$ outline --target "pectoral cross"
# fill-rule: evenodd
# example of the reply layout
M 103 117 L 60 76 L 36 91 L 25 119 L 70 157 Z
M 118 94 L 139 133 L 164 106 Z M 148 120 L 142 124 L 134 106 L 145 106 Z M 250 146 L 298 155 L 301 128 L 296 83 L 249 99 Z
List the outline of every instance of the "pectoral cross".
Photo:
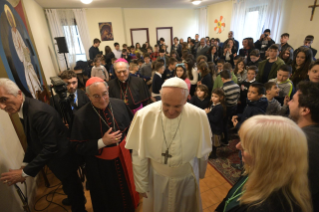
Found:
M 309 8 L 312 8 L 311 18 L 310 21 L 314 20 L 313 19 L 314 14 L 316 7 L 319 7 L 319 5 L 317 5 L 317 0 L 315 0 L 314 3 L 314 5 L 310 5 Z
M 169 149 L 167 149 L 165 153 L 161 153 L 163 154 L 161 155 L 165 157 L 164 164 L 167 164 L 168 160 L 168 158 L 171 158 L 173 156 L 169 154 Z

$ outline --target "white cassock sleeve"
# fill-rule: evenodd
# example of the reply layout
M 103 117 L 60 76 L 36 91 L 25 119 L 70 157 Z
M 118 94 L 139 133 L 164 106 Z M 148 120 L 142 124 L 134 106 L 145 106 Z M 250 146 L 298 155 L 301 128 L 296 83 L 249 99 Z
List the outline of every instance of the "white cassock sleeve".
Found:
M 134 179 L 136 190 L 137 192 L 141 193 L 145 193 L 149 191 L 149 181 L 148 183 L 149 175 L 149 159 L 147 158 L 142 159 L 138 157 L 137 152 L 136 150 L 133 150 L 132 159 L 133 167 Z

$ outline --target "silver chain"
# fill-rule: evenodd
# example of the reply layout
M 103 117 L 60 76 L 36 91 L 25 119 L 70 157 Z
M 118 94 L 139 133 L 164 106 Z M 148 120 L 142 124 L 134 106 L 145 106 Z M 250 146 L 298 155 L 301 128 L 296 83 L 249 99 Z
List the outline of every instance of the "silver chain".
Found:
M 168 151 L 171 146 L 175 138 L 181 122 L 181 117 L 180 118 L 177 128 L 171 142 L 169 146 L 168 146 L 166 138 L 164 129 L 163 122 L 162 113 L 161 116 L 161 121 L 162 131 L 164 138 L 165 143 Z M 181 114 L 179 115 L 181 116 Z

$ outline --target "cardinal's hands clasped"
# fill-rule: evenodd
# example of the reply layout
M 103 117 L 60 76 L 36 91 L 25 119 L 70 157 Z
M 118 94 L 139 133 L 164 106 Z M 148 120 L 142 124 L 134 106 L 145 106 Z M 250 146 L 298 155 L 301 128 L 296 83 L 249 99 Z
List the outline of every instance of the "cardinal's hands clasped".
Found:
M 112 133 L 112 128 L 110 128 L 104 135 L 102 138 L 103 142 L 106 146 L 114 144 L 120 142 L 121 136 L 122 138 L 122 134 L 119 129 L 118 131 Z

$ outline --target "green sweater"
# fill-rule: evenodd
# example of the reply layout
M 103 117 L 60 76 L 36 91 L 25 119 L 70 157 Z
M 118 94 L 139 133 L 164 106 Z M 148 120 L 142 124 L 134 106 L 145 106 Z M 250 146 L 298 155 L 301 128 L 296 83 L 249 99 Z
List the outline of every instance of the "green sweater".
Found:
M 223 85 L 222 79 L 221 79 L 220 75 L 218 75 L 215 80 L 214 83 L 213 89 L 217 88 L 221 88 Z M 237 79 L 236 75 L 232 72 L 231 71 L 232 81 L 235 81 L 233 82 L 237 83 Z
M 285 63 L 281 58 L 277 57 L 277 59 L 271 67 L 271 69 L 268 76 L 268 82 L 271 78 L 272 79 L 277 77 L 277 71 L 279 70 L 280 66 L 284 65 Z M 258 66 L 258 71 L 259 69 L 256 79 L 256 81 L 261 82 L 264 70 L 266 63 L 270 60 L 268 59 L 261 61 Z

